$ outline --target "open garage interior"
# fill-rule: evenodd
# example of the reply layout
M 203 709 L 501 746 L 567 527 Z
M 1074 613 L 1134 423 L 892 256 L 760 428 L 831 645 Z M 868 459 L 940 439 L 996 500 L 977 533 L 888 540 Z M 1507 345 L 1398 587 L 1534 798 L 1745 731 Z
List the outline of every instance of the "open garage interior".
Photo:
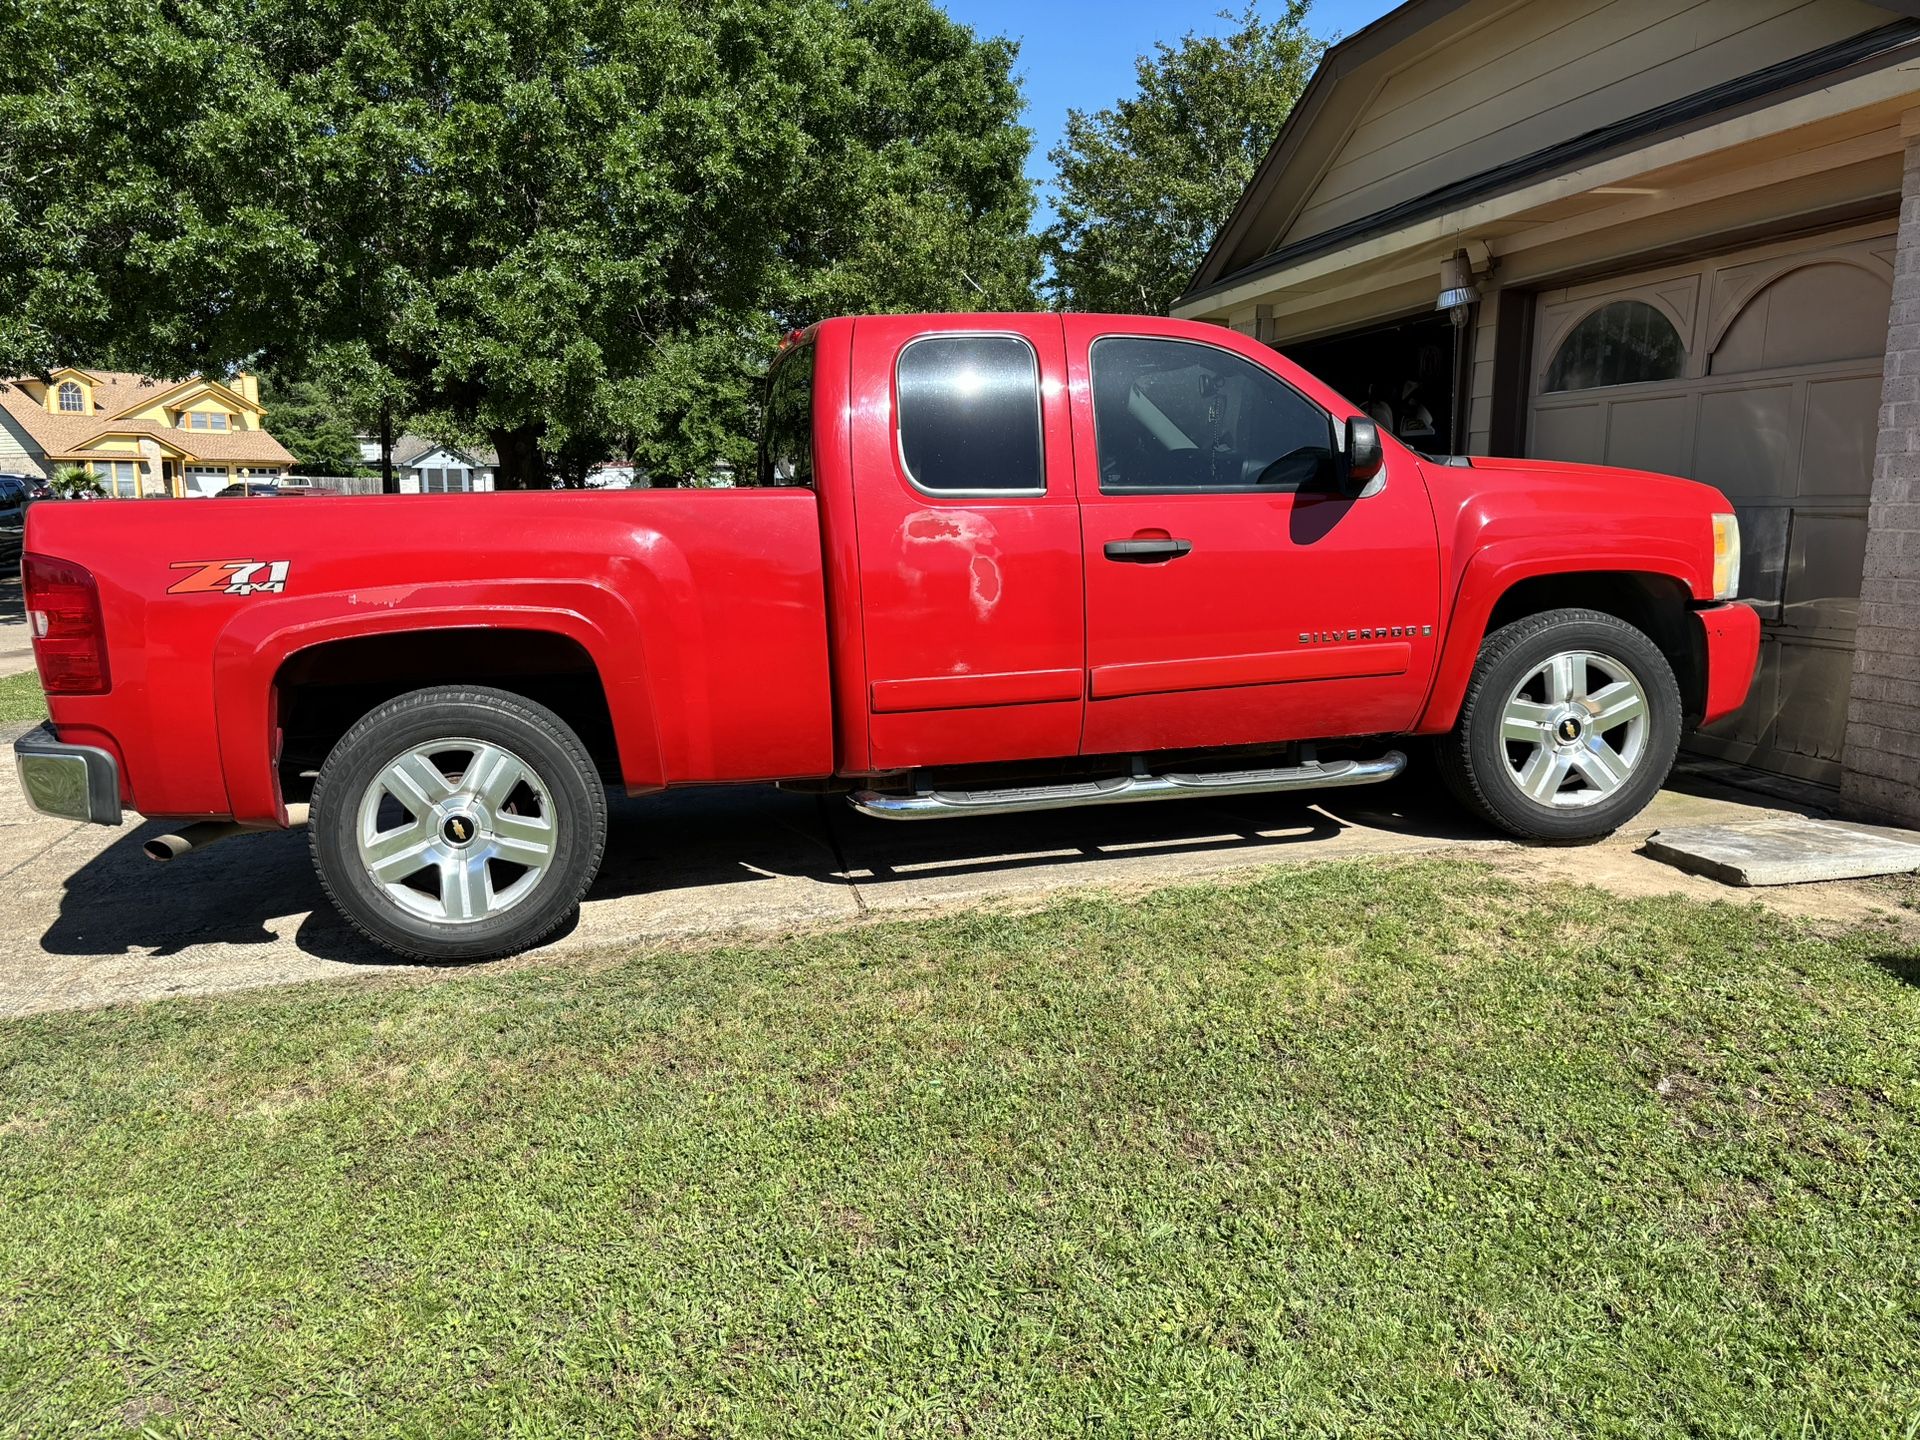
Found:
M 1465 437 L 1455 419 L 1456 376 L 1469 352 L 1470 335 L 1444 315 L 1428 315 L 1346 335 L 1280 347 L 1288 358 L 1328 383 L 1367 412 L 1381 427 L 1415 450 L 1432 455 L 1456 454 Z
M 1741 593 L 1763 616 L 1763 659 L 1752 702 L 1735 719 L 1692 737 L 1695 751 L 1842 792 L 1851 808 L 1880 817 L 1920 821 L 1920 304 L 1920 6 L 1844 0 L 1757 0 L 1650 7 L 1606 0 L 1543 5 L 1504 0 L 1414 0 L 1332 48 L 1175 312 L 1251 333 L 1324 377 L 1418 450 L 1604 463 L 1696 478 L 1721 488 L 1739 512 L 1745 551 Z

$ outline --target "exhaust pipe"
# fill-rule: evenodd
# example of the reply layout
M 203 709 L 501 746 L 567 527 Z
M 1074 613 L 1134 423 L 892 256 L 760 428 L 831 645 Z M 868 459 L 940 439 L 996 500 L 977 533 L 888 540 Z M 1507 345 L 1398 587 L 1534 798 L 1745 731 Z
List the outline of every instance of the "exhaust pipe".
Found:
M 230 822 L 211 821 L 191 824 L 176 832 L 159 835 L 144 843 L 143 850 L 147 857 L 157 863 L 164 863 L 177 858 L 191 850 L 202 848 L 219 840 L 257 828 Z

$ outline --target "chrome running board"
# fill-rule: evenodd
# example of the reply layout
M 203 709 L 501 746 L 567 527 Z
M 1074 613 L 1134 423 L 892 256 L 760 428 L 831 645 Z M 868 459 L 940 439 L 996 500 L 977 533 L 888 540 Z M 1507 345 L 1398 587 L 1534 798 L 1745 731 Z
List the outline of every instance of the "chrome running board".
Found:
M 861 813 L 878 818 L 902 820 L 1019 813 L 1192 797 L 1264 793 L 1372 784 L 1392 779 L 1403 771 L 1407 762 L 1403 753 L 1391 750 L 1377 759 L 1222 772 L 1147 774 L 1053 784 L 983 790 L 926 790 L 904 795 L 865 790 L 849 795 L 849 803 Z

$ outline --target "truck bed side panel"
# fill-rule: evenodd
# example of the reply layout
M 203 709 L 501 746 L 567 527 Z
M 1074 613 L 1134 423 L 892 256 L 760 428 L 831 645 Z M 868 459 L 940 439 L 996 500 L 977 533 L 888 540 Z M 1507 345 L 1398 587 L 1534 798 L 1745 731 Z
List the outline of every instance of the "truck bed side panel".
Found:
M 223 815 L 269 824 L 281 818 L 274 776 L 272 694 L 278 669 L 294 654 L 330 640 L 399 631 L 478 627 L 546 631 L 571 638 L 591 656 L 608 696 L 624 784 L 637 791 L 675 783 L 823 775 L 833 768 L 821 554 L 815 497 L 808 491 L 666 490 L 616 494 L 562 493 L 43 504 L 31 512 L 27 548 L 87 565 L 99 580 L 115 684 L 106 696 L 54 697 L 51 707 L 61 733 L 91 744 L 108 735 L 124 760 L 125 800 L 151 815 Z M 171 592 L 209 565 L 226 561 L 288 562 L 284 593 Z

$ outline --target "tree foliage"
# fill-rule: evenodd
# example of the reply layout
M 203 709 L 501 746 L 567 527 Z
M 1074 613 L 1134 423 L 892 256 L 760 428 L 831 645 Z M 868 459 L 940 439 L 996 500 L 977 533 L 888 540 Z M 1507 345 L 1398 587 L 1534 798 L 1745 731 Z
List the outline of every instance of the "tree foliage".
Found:
M 1289 0 L 1275 20 L 1264 21 L 1252 5 L 1237 16 L 1222 12 L 1235 28 L 1218 37 L 1188 33 L 1176 45 L 1162 44 L 1136 61 L 1136 93 L 1096 112 L 1070 111 L 1063 140 L 1048 153 L 1056 172 L 1058 221 L 1045 232 L 1046 249 L 1053 266 L 1048 288 L 1056 303 L 1078 310 L 1163 313 L 1183 290 L 1289 114 L 1326 47 L 1305 30 L 1308 0 Z
M 270 372 L 260 375 L 262 404 L 268 410 L 267 429 L 295 456 L 294 473 L 337 476 L 359 474 L 364 468 L 358 441 L 359 430 L 350 409 L 316 380 L 289 380 Z
M 0 0 L 0 368 L 31 369 L 82 356 L 168 373 L 248 362 L 319 377 L 356 412 L 441 413 L 494 440 L 511 480 L 533 480 L 541 450 L 576 454 L 620 440 L 655 475 L 695 475 L 721 457 L 747 463 L 756 380 L 781 329 L 842 310 L 1026 306 L 1039 270 L 1011 43 L 977 38 L 925 0 L 69 0 L 56 25 L 18 0 Z

